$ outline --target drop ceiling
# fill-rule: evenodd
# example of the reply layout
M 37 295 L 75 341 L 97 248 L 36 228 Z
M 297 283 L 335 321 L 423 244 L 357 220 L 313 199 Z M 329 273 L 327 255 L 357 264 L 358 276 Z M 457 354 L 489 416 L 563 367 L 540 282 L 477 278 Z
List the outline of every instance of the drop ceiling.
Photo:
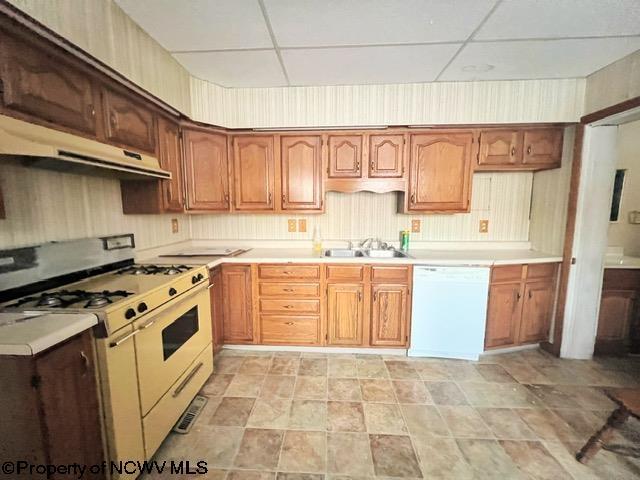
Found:
M 335 85 L 584 77 L 614 61 L 640 49 L 640 0 L 185 0 L 116 0 L 123 10 L 177 59 L 193 76 L 227 87 L 257 87 Z

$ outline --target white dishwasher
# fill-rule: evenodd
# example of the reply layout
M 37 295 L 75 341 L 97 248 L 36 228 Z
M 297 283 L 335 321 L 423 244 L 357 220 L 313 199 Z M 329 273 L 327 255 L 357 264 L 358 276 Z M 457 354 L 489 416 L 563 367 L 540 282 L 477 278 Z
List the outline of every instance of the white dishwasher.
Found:
M 413 277 L 413 295 L 411 327 L 411 343 L 408 352 L 409 356 L 423 356 L 477 360 L 484 349 L 485 326 L 487 310 L 490 268 L 486 267 L 460 267 L 415 265 Z

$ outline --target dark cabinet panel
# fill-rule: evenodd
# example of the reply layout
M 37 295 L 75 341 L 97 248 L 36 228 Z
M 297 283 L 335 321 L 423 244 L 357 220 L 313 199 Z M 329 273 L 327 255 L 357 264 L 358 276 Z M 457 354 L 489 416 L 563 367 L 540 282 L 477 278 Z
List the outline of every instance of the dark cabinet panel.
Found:
M 105 87 L 102 91 L 102 103 L 105 128 L 105 136 L 107 141 L 124 147 L 149 153 L 155 154 L 157 142 L 156 135 L 156 119 L 154 113 L 139 100 L 127 94 L 117 92 Z

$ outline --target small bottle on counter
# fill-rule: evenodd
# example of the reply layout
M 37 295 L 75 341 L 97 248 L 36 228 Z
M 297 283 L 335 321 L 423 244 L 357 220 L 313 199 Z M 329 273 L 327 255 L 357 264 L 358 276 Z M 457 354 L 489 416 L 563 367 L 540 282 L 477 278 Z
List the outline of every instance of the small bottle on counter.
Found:
M 401 231 L 401 240 L 400 249 L 403 251 L 407 252 L 409 248 L 409 241 L 410 231 L 408 230 L 405 230 Z
M 319 225 L 314 226 L 314 227 L 312 243 L 313 247 L 313 251 L 316 253 L 321 253 L 322 251 L 322 239 L 320 227 Z

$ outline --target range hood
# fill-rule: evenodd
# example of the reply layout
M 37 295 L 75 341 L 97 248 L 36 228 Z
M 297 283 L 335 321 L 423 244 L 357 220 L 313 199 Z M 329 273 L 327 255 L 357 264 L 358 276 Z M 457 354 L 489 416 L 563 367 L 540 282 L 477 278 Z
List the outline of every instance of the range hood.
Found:
M 115 177 L 125 179 L 171 179 L 171 173 L 161 169 L 158 161 L 155 157 L 142 154 L 56 130 L 15 119 L 4 115 L 0 115 L 0 159 L 5 156 L 19 159 L 23 165 L 65 172 Z

